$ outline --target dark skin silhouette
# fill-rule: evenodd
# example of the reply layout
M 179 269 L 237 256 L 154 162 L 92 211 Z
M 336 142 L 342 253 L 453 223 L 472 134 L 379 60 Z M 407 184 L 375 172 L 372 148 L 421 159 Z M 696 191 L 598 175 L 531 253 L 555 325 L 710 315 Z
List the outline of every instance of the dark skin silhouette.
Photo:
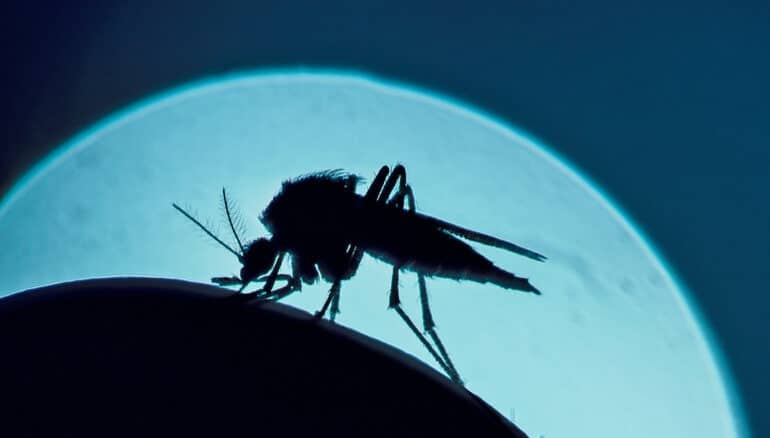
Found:
M 389 303 L 425 346 L 439 364 L 456 383 L 462 383 L 458 373 L 437 334 L 429 306 L 425 277 L 432 276 L 494 284 L 504 288 L 539 294 L 538 290 L 526 279 L 501 269 L 464 242 L 459 237 L 507 250 L 538 261 L 545 261 L 544 256 L 523 247 L 416 212 L 413 191 L 406 181 L 406 171 L 402 165 L 396 165 L 391 172 L 387 165 L 381 168 L 364 195 L 357 194 L 355 190 L 360 177 L 337 170 L 314 173 L 284 182 L 280 191 L 263 211 L 260 219 L 272 236 L 258 239 L 244 246 L 235 230 L 228 200 L 223 189 L 223 200 L 229 223 L 241 251 L 236 251 L 223 242 L 193 217 L 174 203 L 174 207 L 238 257 L 243 266 L 239 277 L 216 277 L 211 280 L 220 285 L 240 285 L 240 293 L 251 281 L 265 281 L 264 286 L 250 295 L 257 299 L 278 300 L 301 288 L 301 283 L 313 284 L 320 276 L 332 284 L 328 297 L 316 317 L 321 319 L 329 309 L 332 321 L 339 312 L 341 282 L 352 277 L 356 273 L 365 252 L 393 266 Z M 417 272 L 423 316 L 423 328 L 436 345 L 435 350 L 399 305 L 398 279 L 401 269 Z M 279 274 L 286 253 L 291 255 L 292 275 Z M 287 285 L 274 289 L 276 280 L 285 280 Z
M 472 392 L 465 391 L 414 357 L 349 329 L 321 321 L 309 322 L 307 312 L 273 302 L 239 302 L 224 290 L 206 285 L 158 278 L 106 278 L 61 283 L 0 298 L 0 374 L 2 378 L 1 437 L 208 437 L 303 437 L 368 438 L 477 436 L 487 438 L 527 438 L 525 434 Z

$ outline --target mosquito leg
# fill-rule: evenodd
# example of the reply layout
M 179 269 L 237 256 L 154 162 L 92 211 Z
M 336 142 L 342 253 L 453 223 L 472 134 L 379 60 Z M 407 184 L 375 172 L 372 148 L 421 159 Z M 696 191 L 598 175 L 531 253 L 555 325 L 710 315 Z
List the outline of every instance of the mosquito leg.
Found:
M 367 191 L 363 198 L 368 202 L 377 202 L 389 172 L 388 166 L 382 166 L 367 190 Z M 352 244 L 348 249 L 348 253 L 349 265 L 344 277 L 346 279 L 352 277 L 357 270 L 363 256 L 363 251 Z
M 416 210 L 413 192 L 410 185 L 406 184 L 405 179 L 401 179 L 399 190 L 396 193 L 388 202 L 389 205 L 393 205 L 399 208 L 403 208 L 405 199 L 407 202 L 407 209 L 409 212 L 413 212 Z
M 356 273 L 364 255 L 364 251 L 357 247 L 351 246 L 348 251 L 348 265 L 347 270 L 343 278 L 348 279 L 352 277 Z
M 439 355 L 428 341 L 415 325 L 409 316 L 405 313 L 401 307 L 398 292 L 398 284 L 399 272 L 398 267 L 394 267 L 392 276 L 389 303 L 389 307 L 394 309 L 406 324 L 418 338 L 423 345 L 429 352 L 435 360 L 453 381 L 459 381 L 459 378 L 453 370 L 445 362 Z
M 292 285 L 288 285 L 281 288 L 275 290 L 272 294 L 268 299 L 271 301 L 278 301 L 286 297 L 297 290 L 297 289 L 291 286 Z
M 398 270 L 394 268 L 393 281 L 391 288 L 390 306 L 396 309 L 399 314 L 407 323 L 451 378 L 462 386 L 462 382 L 443 344 L 435 331 L 435 324 L 430 310 L 424 276 L 418 273 L 418 280 L 420 287 L 420 295 L 422 307 L 424 329 L 430 336 L 439 350 L 440 357 L 408 318 L 400 307 L 397 289 Z M 378 199 L 378 202 L 386 203 L 397 208 L 404 208 L 404 201 L 407 200 L 407 211 L 415 212 L 415 204 L 413 191 L 406 181 L 406 169 L 401 165 L 396 165 L 387 180 Z M 397 183 L 399 188 L 394 196 L 388 200 Z
M 211 282 L 223 287 L 228 286 L 238 285 L 242 285 L 242 281 L 239 277 L 235 276 L 228 277 L 212 277 Z
M 389 296 L 389 303 L 388 307 L 391 308 L 400 307 L 399 286 L 398 287 L 399 275 L 399 271 L 398 267 L 394 266 L 392 273 L 390 293 Z
M 340 281 L 338 281 L 333 284 L 328 297 L 321 310 L 315 314 L 316 318 L 322 318 L 330 305 L 330 320 L 334 321 L 336 317 L 340 312 L 339 308 L 340 300 Z M 345 279 L 351 278 L 357 271 L 363 256 L 363 251 L 354 245 L 350 245 L 346 253 L 346 268 L 340 280 Z M 389 172 L 388 166 L 382 166 L 367 190 L 364 198 L 366 202 L 377 201 L 381 191 Z
M 281 252 L 278 257 L 271 271 L 265 279 L 265 283 L 263 287 L 249 295 L 254 295 L 254 299 L 258 299 L 264 296 L 268 296 L 272 293 L 272 289 L 275 283 L 279 276 L 279 272 L 285 256 L 286 252 Z M 245 282 L 238 291 L 241 292 L 247 285 Z
M 431 338 L 439 351 L 444 362 L 451 371 L 448 373 L 456 383 L 462 385 L 463 383 L 448 353 L 435 329 L 435 325 L 429 303 L 427 288 L 424 275 L 418 273 L 418 281 L 423 320 L 423 329 Z M 415 212 L 415 206 L 414 195 L 410 185 L 406 184 L 405 177 L 400 180 L 401 184 L 398 191 L 388 203 L 400 208 L 403 208 L 404 199 L 407 201 L 407 210 L 411 212 Z
M 431 338 L 439 351 L 440 355 L 451 370 L 450 374 L 455 382 L 463 386 L 463 382 L 445 347 L 439 337 L 435 329 L 435 325 L 429 305 L 427 289 L 425 280 L 423 274 L 418 274 L 418 281 L 420 292 L 420 299 L 422 308 L 423 320 L 423 329 Z
M 373 180 L 364 197 L 365 201 L 385 203 L 394 189 L 397 182 L 400 182 L 400 187 L 405 186 L 405 168 L 401 165 L 396 165 L 390 175 L 388 166 L 382 166 Z M 331 305 L 330 316 L 332 322 L 339 312 L 341 280 L 349 278 L 353 276 L 359 267 L 364 251 L 351 244 L 347 251 L 347 268 L 341 278 L 333 284 L 328 296 L 322 308 L 315 314 L 316 318 L 322 318 Z
M 390 171 L 388 166 L 382 166 L 367 190 L 364 199 L 369 202 L 377 202 Z M 352 245 L 348 250 L 349 266 L 344 278 L 349 278 L 353 276 L 357 270 L 363 256 L 363 250 Z
M 262 299 L 273 301 L 278 301 L 299 290 L 300 290 L 300 282 L 299 278 L 286 275 L 279 275 L 278 278 L 279 280 L 283 279 L 289 281 L 286 285 L 277 289 L 271 291 L 269 295 L 266 296 Z
M 382 166 L 378 172 L 375 178 L 368 188 L 364 198 L 367 202 L 384 202 L 383 199 L 387 199 L 395 184 L 397 176 L 405 172 L 402 166 L 398 165 L 394 171 L 396 175 L 391 174 L 390 178 L 388 178 L 389 170 L 388 166 Z M 363 251 L 352 244 L 348 249 L 348 255 L 349 263 L 347 271 L 344 277 L 346 279 L 352 277 L 357 270 L 363 256 Z M 389 187 L 383 191 L 383 186 Z M 400 166 L 401 170 L 397 171 Z
M 329 311 L 329 317 L 330 321 L 334 322 L 338 313 L 340 313 L 339 304 L 341 295 L 339 290 L 332 298 L 332 299 Z
M 317 319 L 322 319 L 329 307 L 331 303 L 335 296 L 339 294 L 341 286 L 341 280 L 340 279 L 334 281 L 327 297 L 322 307 L 319 311 L 315 313 L 314 317 Z
M 269 294 L 271 292 L 277 278 L 286 253 L 282 251 L 279 255 L 271 272 L 268 276 L 262 289 L 265 293 Z
M 388 166 L 382 166 L 367 190 L 367 191 L 363 198 L 368 202 L 377 202 L 389 172 Z M 363 256 L 363 251 L 353 245 L 352 244 L 348 250 L 348 256 L 350 263 L 345 278 L 349 278 L 355 274 Z
M 397 164 L 393 169 L 385 183 L 383 188 L 378 197 L 377 196 L 377 201 L 381 203 L 386 203 L 392 192 L 397 182 L 399 183 L 400 187 L 406 186 L 406 171 L 403 165 Z
M 335 321 L 336 317 L 340 312 L 341 282 L 344 279 L 351 278 L 347 275 L 350 273 L 352 258 L 358 250 L 351 245 L 338 268 L 334 269 L 335 275 L 339 275 L 338 279 L 335 283 L 337 286 L 334 293 L 328 297 L 331 299 L 329 313 L 329 320 L 333 322 Z M 329 268 L 327 266 L 319 264 L 319 268 L 322 274 Z
M 286 253 L 281 251 L 270 273 L 265 277 L 261 277 L 265 279 L 265 283 L 262 288 L 252 293 L 245 294 L 244 298 L 248 301 L 261 299 L 271 294 L 275 281 L 280 277 L 279 272 Z M 249 283 L 243 283 L 236 294 L 236 296 L 241 295 L 241 293 Z
M 388 166 L 382 166 L 375 177 L 367 191 L 365 195 L 365 199 L 370 200 L 377 201 L 382 190 L 384 184 L 389 172 Z
M 420 293 L 420 300 L 422 309 L 423 323 L 423 328 L 426 332 L 431 330 L 435 327 L 435 323 L 433 319 L 432 312 L 429 306 L 427 289 L 425 279 L 422 274 L 418 274 L 418 285 Z
M 279 274 L 277 280 L 287 280 L 287 284 L 279 288 L 272 290 L 267 294 L 262 288 L 253 292 L 244 294 L 235 294 L 229 297 L 233 300 L 241 302 L 250 303 L 264 301 L 278 301 L 301 289 L 299 288 L 300 279 L 286 274 Z

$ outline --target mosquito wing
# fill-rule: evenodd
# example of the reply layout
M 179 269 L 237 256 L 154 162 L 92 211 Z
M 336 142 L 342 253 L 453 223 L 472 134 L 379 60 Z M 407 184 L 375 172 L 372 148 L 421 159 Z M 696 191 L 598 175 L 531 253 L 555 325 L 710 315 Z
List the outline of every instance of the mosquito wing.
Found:
M 422 220 L 427 222 L 438 228 L 450 233 L 466 239 L 502 249 L 515 253 L 534 260 L 542 262 L 548 258 L 543 255 L 510 242 L 488 235 L 461 227 L 457 225 L 429 216 L 415 212 L 414 214 Z

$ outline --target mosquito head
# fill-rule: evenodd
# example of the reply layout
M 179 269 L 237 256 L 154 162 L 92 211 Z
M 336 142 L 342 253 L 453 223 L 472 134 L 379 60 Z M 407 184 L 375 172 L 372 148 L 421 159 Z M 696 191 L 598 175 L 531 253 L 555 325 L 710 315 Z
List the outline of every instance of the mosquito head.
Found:
M 265 274 L 274 265 L 278 252 L 274 244 L 271 240 L 264 238 L 260 238 L 246 245 L 242 260 L 243 266 L 240 273 L 241 281 L 245 285 L 254 280 L 261 275 Z

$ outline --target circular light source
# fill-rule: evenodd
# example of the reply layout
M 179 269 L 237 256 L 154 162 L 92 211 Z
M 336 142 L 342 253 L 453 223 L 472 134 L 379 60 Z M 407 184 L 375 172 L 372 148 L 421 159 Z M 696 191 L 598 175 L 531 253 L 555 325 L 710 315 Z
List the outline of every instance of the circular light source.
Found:
M 219 203 L 223 185 L 238 203 L 250 239 L 266 234 L 256 218 L 286 179 L 315 171 L 340 168 L 371 179 L 382 164 L 404 163 L 421 212 L 531 248 L 549 257 L 543 264 L 477 244 L 472 244 L 498 265 L 530 280 L 544 295 L 536 296 L 473 283 L 434 279 L 427 282 L 438 331 L 469 389 L 504 413 L 515 413 L 515 422 L 531 435 L 614 437 L 737 436 L 744 420 L 732 397 L 732 385 L 720 372 L 719 357 L 686 301 L 686 293 L 637 229 L 590 181 L 529 136 L 464 105 L 425 92 L 364 76 L 344 73 L 271 71 L 218 78 L 180 88 L 140 103 L 105 120 L 67 143 L 18 183 L 0 207 L 0 292 L 6 293 L 68 280 L 119 275 L 171 277 L 207 282 L 210 277 L 237 274 L 239 262 L 170 207 L 173 201 L 212 221 L 220 236 L 230 237 Z M 387 310 L 390 266 L 366 257 L 356 277 L 343 283 L 339 322 L 395 345 L 435 365 L 430 357 L 393 311 Z M 284 301 L 310 311 L 318 310 L 329 286 L 321 282 Z M 407 273 L 401 277 L 401 295 L 406 311 L 419 322 L 416 276 Z M 313 211 L 306 211 L 301 220 L 313 221 Z

